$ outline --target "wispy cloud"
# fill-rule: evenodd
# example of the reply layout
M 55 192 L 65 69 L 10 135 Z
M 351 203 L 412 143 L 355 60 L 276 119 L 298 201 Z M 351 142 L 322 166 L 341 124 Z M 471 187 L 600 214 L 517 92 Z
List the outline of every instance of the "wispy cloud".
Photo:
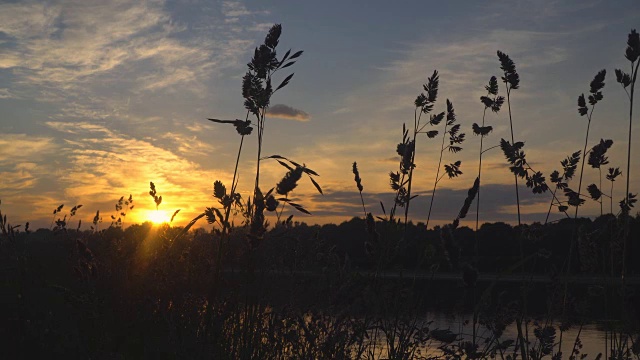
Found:
M 0 176 L 3 180 L 0 184 L 0 191 L 6 194 L 31 188 L 35 185 L 36 179 L 32 172 L 37 164 L 31 163 L 21 163 L 23 164 L 16 165 L 12 171 L 4 172 L 0 172 Z
M 84 202 L 88 209 L 101 210 L 97 206 L 132 193 L 141 212 L 132 212 L 131 217 L 138 221 L 145 221 L 138 214 L 155 207 L 148 197 L 149 182 L 153 181 L 163 196 L 162 208 L 173 210 L 180 208 L 182 216 L 178 223 L 189 220 L 207 206 L 211 206 L 210 189 L 213 177 L 229 182 L 231 177 L 228 172 L 221 170 L 207 171 L 197 164 L 176 153 L 145 140 L 136 139 L 94 123 L 79 123 L 47 122 L 46 125 L 62 133 L 63 138 L 70 138 L 60 150 L 68 161 L 65 169 L 57 174 L 57 179 L 65 190 L 65 198 Z
M 114 115 L 113 104 L 129 97 L 142 98 L 147 93 L 170 93 L 187 92 L 193 96 L 204 97 L 209 91 L 206 82 L 228 68 L 236 69 L 241 63 L 238 58 L 250 49 L 256 26 L 263 26 L 262 21 L 244 21 L 242 25 L 226 26 L 221 19 L 215 19 L 213 13 L 206 19 L 213 27 L 192 31 L 187 37 L 185 32 L 192 23 L 176 20 L 169 11 L 164 1 L 156 0 L 142 2 L 130 0 L 105 1 L 95 0 L 70 0 L 72 1 L 44 3 L 35 1 L 0 4 L 0 34 L 4 34 L 6 39 L 0 49 L 0 67 L 11 71 L 13 79 L 9 91 L 15 88 L 28 89 L 33 97 L 42 101 L 62 105 L 59 115 L 83 118 L 101 118 Z M 243 17 L 256 14 L 239 2 L 225 2 L 221 5 L 223 17 Z M 1 92 L 0 96 L 7 97 L 10 92 Z
M 9 90 L 10 89 L 4 88 L 0 88 L 0 99 L 4 99 L 15 98 L 18 97 Z
M 242 2 L 236 1 L 223 1 L 222 6 L 222 11 L 225 16 L 229 18 L 237 18 L 253 14 L 246 8 Z
M 44 159 L 56 155 L 59 148 L 53 142 L 51 138 L 37 137 L 29 137 L 24 134 L 4 134 L 0 142 L 0 177 L 2 181 L 0 185 L 0 195 L 5 203 L 21 199 L 24 195 L 33 195 L 37 194 L 42 195 L 44 191 L 38 190 L 38 185 L 41 185 L 47 181 L 47 177 L 55 171 L 55 164 Z
M 199 133 L 205 130 L 211 130 L 213 126 L 201 122 L 197 122 L 193 121 L 195 122 L 188 123 L 184 125 L 185 128 L 190 131 L 194 133 Z
M 141 43 L 146 39 L 145 32 L 155 32 L 165 36 L 171 31 L 168 17 L 162 11 L 161 2 L 124 2 L 77 1 L 51 5 L 38 2 L 9 4 L 2 5 L 1 31 L 10 36 L 16 52 L 21 56 L 16 70 L 25 80 L 40 84 L 63 84 L 81 82 L 89 77 L 110 71 L 127 62 L 143 59 L 150 48 L 160 48 L 157 44 L 140 47 Z M 166 29 L 153 30 L 166 24 Z
M 18 166 L 19 163 L 27 162 L 32 159 L 41 157 L 48 153 L 52 153 L 56 151 L 57 147 L 52 137 L 29 136 L 26 134 L 4 134 L 0 139 L 0 149 L 3 149 L 0 153 L 0 166 Z
M 166 139 L 172 142 L 177 150 L 177 153 L 182 156 L 205 156 L 214 154 L 216 147 L 211 144 L 201 141 L 194 135 L 190 136 L 174 133 L 166 133 L 160 137 Z
M 276 104 L 269 107 L 268 112 L 269 115 L 275 117 L 285 119 L 295 120 L 300 121 L 309 121 L 310 117 L 309 114 L 302 110 L 294 108 L 290 106 L 282 104 Z

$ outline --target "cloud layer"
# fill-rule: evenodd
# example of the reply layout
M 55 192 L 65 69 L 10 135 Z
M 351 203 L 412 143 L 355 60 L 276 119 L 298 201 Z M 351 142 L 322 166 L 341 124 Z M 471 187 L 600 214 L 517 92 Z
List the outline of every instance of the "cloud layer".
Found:
M 284 104 L 276 104 L 269 107 L 268 112 L 269 115 L 275 117 L 285 119 L 295 120 L 300 121 L 309 121 L 310 117 L 309 114 L 303 111 Z
M 480 99 L 490 75 L 501 75 L 495 51 L 500 49 L 513 57 L 521 76 L 521 88 L 511 93 L 515 138 L 526 142 L 527 159 L 534 168 L 548 175 L 566 155 L 582 148 L 587 123 L 576 112 L 576 96 L 588 90 L 589 82 L 601 67 L 609 71 L 602 104 L 598 104 L 591 127 L 590 146 L 601 137 L 615 140 L 609 155 L 611 166 L 622 166 L 626 158 L 626 94 L 612 79 L 613 68 L 624 66 L 623 52 L 629 27 L 639 22 L 640 11 L 608 2 L 509 1 L 501 0 L 488 4 L 432 6 L 428 15 L 389 4 L 364 8 L 341 2 L 288 5 L 238 1 L 172 0 L 56 0 L 0 3 L 0 101 L 3 135 L 0 141 L 0 196 L 4 209 L 26 221 L 38 219 L 47 226 L 52 208 L 63 202 L 70 206 L 83 202 L 83 212 L 108 211 L 120 196 L 133 194 L 137 205 L 131 219 L 142 220 L 155 208 L 147 193 L 148 182 L 153 180 L 164 197 L 163 212 L 182 208 L 177 220 L 180 224 L 211 204 L 211 183 L 217 179 L 229 182 L 241 140 L 232 127 L 207 122 L 206 118 L 245 119 L 241 86 L 247 63 L 273 23 L 285 23 L 277 54 L 290 48 L 306 50 L 291 71 L 297 73 L 291 84 L 275 95 L 268 116 L 296 121 L 274 121 L 267 124 L 262 155 L 280 154 L 305 164 L 319 173 L 325 196 L 317 195 L 312 184 L 302 183 L 293 195 L 315 215 L 302 218 L 310 222 L 338 221 L 361 214 L 359 194 L 355 193 L 351 165 L 357 160 L 365 186 L 367 207 L 376 212 L 380 199 L 389 207 L 388 173 L 398 169 L 396 150 L 404 123 L 410 128 L 414 120 L 413 101 L 434 68 L 440 72 L 440 92 L 435 112 L 443 111 L 445 99 L 451 99 L 467 139 L 460 154 L 445 153 L 444 163 L 462 160 L 463 176 L 440 183 L 431 219 L 435 222 L 452 221 L 477 173 L 479 138 L 470 135 L 471 124 L 483 121 Z M 512 176 L 499 149 L 493 149 L 483 156 L 483 220 L 513 220 Z M 441 139 L 418 138 L 414 188 L 419 196 L 411 210 L 413 219 L 424 220 L 439 157 Z M 247 196 L 256 170 L 256 133 L 244 139 L 239 169 L 240 189 Z M 495 129 L 484 141 L 485 148 L 498 144 L 500 138 L 511 138 L 507 111 L 484 118 Z M 530 199 L 524 194 L 525 220 L 541 220 L 547 209 L 548 194 Z M 260 184 L 267 189 L 279 181 L 286 170 L 274 161 L 264 161 Z M 587 167 L 583 184 L 598 183 L 598 172 Z M 632 189 L 640 186 L 636 172 L 640 158 L 633 158 Z M 590 200 L 580 213 L 599 214 L 599 206 Z M 623 192 L 616 182 L 614 199 Z M 640 128 L 634 127 L 634 144 Z M 339 14 L 326 10 L 341 7 Z

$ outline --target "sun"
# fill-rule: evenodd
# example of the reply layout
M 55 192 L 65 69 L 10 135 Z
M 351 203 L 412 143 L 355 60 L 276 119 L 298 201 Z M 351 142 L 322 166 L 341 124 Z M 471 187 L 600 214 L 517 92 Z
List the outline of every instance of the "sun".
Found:
M 157 224 L 160 224 L 169 222 L 169 217 L 167 213 L 161 210 L 152 210 L 148 212 L 146 216 L 147 220 Z

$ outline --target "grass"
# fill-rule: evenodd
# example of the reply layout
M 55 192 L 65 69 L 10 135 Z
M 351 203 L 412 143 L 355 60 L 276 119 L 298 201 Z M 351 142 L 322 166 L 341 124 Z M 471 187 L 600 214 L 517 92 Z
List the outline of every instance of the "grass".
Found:
M 588 108 L 583 94 L 578 97 L 578 111 L 581 116 L 587 115 L 587 125 L 584 148 L 582 152 L 586 158 L 590 126 L 594 110 L 597 103 L 603 99 L 603 96 L 601 91 L 605 85 L 604 81 L 606 74 L 606 70 L 601 70 L 594 78 L 591 83 L 590 86 L 589 104 L 591 105 L 591 109 Z M 580 194 L 582 189 L 582 182 L 585 162 L 584 158 L 581 164 L 581 168 L 577 193 Z M 575 213 L 574 218 L 577 218 L 579 206 L 579 204 L 575 206 Z
M 246 113 L 244 119 L 208 119 L 222 126 L 232 125 L 240 138 L 231 184 L 213 181 L 214 202 L 184 227 L 145 224 L 124 226 L 125 216 L 134 209 L 132 195 L 118 199 L 110 226 L 100 230 L 101 214 L 96 211 L 90 231 L 69 224 L 82 205 L 75 205 L 66 215 L 64 205 L 55 208 L 50 229 L 32 232 L 27 225 L 12 225 L 6 214 L 0 213 L 0 248 L 3 296 L 1 337 L 8 357 L 60 356 L 90 358 L 335 359 L 553 359 L 570 358 L 640 359 L 638 285 L 627 284 L 629 273 L 640 269 L 626 259 L 640 254 L 638 247 L 629 241 L 640 233 L 640 216 L 630 217 L 636 197 L 629 192 L 630 137 L 628 148 L 625 197 L 620 203 L 620 212 L 613 214 L 613 183 L 623 173 L 617 168 L 609 168 L 605 178 L 611 182 L 610 194 L 603 194 L 601 169 L 609 160 L 606 154 L 613 141 L 604 139 L 587 151 L 593 108 L 602 99 L 605 71 L 599 72 L 591 83 L 588 109 L 584 95 L 579 97 L 579 113 L 588 119 L 584 150 L 569 155 L 549 177 L 553 188 L 548 214 L 554 206 L 566 214 L 570 206 L 576 207 L 574 217 L 543 224 L 522 224 L 518 179 L 537 195 L 550 190 L 543 173 L 532 168 L 521 141 L 516 141 L 510 102 L 511 90 L 518 89 L 520 77 L 510 56 L 498 51 L 507 97 L 498 96 L 498 79 L 492 76 L 481 100 L 484 106 L 481 125 L 474 123 L 471 130 L 480 137 L 477 175 L 452 224 L 428 228 L 436 192 L 444 177 L 454 178 L 461 174 L 461 161 L 446 162 L 446 155 L 459 153 L 465 136 L 450 99 L 441 113 L 434 113 L 440 80 L 437 70 L 431 74 L 414 102 L 414 126 L 403 125 L 402 140 L 395 149 L 400 165 L 389 177 L 395 200 L 388 213 L 382 203 L 380 217 L 366 210 L 363 181 L 356 161 L 351 168 L 364 215 L 339 225 L 311 226 L 281 216 L 286 205 L 302 213 L 311 213 L 292 196 L 305 176 L 320 194 L 319 174 L 304 164 L 281 155 L 263 156 L 268 110 L 273 95 L 290 84 L 294 74 L 285 75 L 276 87 L 271 84 L 283 69 L 293 66 L 303 51 L 276 53 L 283 27 L 274 24 L 250 61 L 241 86 Z M 480 224 L 480 198 L 483 154 L 500 146 L 515 180 L 518 227 L 503 224 Z M 419 138 L 442 136 L 426 224 L 413 224 L 409 208 L 418 191 L 414 183 Z M 238 170 L 246 138 L 254 133 L 257 139 L 255 180 L 245 200 L 239 192 Z M 591 167 L 599 170 L 600 183 L 587 186 L 589 196 L 600 204 L 601 216 L 593 221 L 578 218 L 578 207 L 583 204 L 582 178 L 586 156 Z M 640 44 L 636 31 L 630 32 L 626 57 L 631 63 L 630 75 L 616 69 L 616 76 L 630 98 L 630 132 Z M 497 114 L 506 99 L 511 137 L 490 147 L 484 139 L 493 129 L 484 123 L 488 109 Z M 582 335 L 588 322 L 600 323 L 607 340 L 602 354 L 584 354 Z M 260 183 L 261 161 L 275 161 L 285 169 L 281 180 L 269 188 Z M 454 314 L 458 327 L 440 328 L 429 317 L 429 308 Z M 571 271 L 573 262 L 597 281 L 581 286 Z M 468 216 L 475 202 L 475 229 L 460 227 L 460 221 Z M 158 210 L 163 198 L 152 181 L 149 195 Z M 568 187 L 583 156 L 577 192 Z M 211 226 L 211 231 L 193 228 L 203 217 Z M 610 214 L 604 214 L 603 196 L 610 197 Z M 567 199 L 559 200 L 558 189 Z
M 621 205 L 623 212 L 629 212 L 632 203 L 636 201 L 635 195 L 630 193 L 629 187 L 631 174 L 631 150 L 632 136 L 633 114 L 634 97 L 635 85 L 637 78 L 638 69 L 640 65 L 640 36 L 634 28 L 628 35 L 627 48 L 625 52 L 625 57 L 630 63 L 631 74 L 629 74 L 619 69 L 615 69 L 617 82 L 622 85 L 629 99 L 629 123 L 628 140 L 627 163 L 625 198 Z M 624 243 L 622 277 L 624 278 L 627 260 L 627 250 L 630 239 L 628 229 L 625 230 Z
M 520 79 L 515 67 L 515 64 L 508 55 L 498 50 L 497 53 L 501 66 L 500 66 L 504 74 L 501 79 L 505 85 L 509 119 L 511 138 L 511 143 L 515 145 L 516 144 L 514 135 L 512 114 L 510 96 L 512 90 L 519 88 Z M 514 174 L 516 195 L 517 213 L 518 225 L 521 225 L 521 220 L 520 201 L 518 183 L 518 174 Z
M 480 126 L 475 123 L 472 125 L 473 133 L 480 136 L 479 158 L 478 165 L 478 182 L 481 183 L 482 161 L 483 155 L 485 151 L 483 147 L 484 143 L 484 137 L 488 135 L 493 129 L 493 127 L 485 125 L 485 120 L 487 109 L 491 109 L 492 112 L 497 113 L 499 112 L 504 102 L 504 97 L 498 95 L 499 88 L 496 77 L 492 76 L 489 81 L 489 83 L 485 88 L 487 91 L 487 95 L 480 98 L 480 99 L 484 106 L 483 112 L 482 121 Z M 479 227 L 480 205 L 480 188 L 478 188 L 476 207 L 476 216 L 475 231 L 478 232 Z M 476 240 L 476 252 L 477 254 L 479 244 Z

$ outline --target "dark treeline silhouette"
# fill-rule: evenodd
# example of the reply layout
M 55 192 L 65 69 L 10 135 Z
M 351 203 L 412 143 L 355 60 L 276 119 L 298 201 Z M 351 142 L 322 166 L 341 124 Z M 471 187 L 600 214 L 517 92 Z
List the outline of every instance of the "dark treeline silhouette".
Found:
M 519 246 L 516 234 L 523 234 L 525 253 L 538 255 L 542 260 L 537 267 L 527 269 L 542 274 L 562 267 L 568 256 L 568 247 L 575 225 L 571 218 L 544 225 L 537 223 L 514 226 L 503 222 L 485 223 L 479 228 L 477 236 L 481 245 L 477 257 L 474 248 L 476 237 L 475 230 L 465 226 L 453 229 L 448 225 L 427 230 L 425 224 L 409 222 L 404 237 L 395 244 L 396 249 L 389 261 L 388 270 L 407 270 L 432 271 L 435 265 L 441 272 L 456 272 L 469 263 L 480 272 L 497 273 L 507 270 L 519 261 Z M 375 270 L 374 257 L 368 251 L 366 244 L 369 237 L 364 219 L 355 217 L 339 224 L 309 225 L 303 222 L 294 222 L 284 226 L 278 225 L 266 234 L 258 256 L 271 261 L 274 269 L 287 268 L 291 270 L 320 270 L 326 265 L 322 260 L 329 256 L 336 258 L 343 265 L 362 270 Z M 181 231 L 181 227 L 166 227 L 163 240 L 156 239 L 158 226 L 146 223 L 132 225 L 125 229 L 110 228 L 98 233 L 70 231 L 66 232 L 82 240 L 100 261 L 134 261 L 133 257 L 183 258 L 187 256 L 210 264 L 213 260 L 204 255 L 217 252 L 211 246 L 219 241 L 219 237 L 202 228 L 193 231 L 192 237 L 171 239 L 168 234 Z M 620 274 L 621 243 L 617 243 L 614 232 L 617 219 L 609 214 L 594 219 L 580 218 L 578 225 L 578 250 L 573 254 L 571 274 Z M 48 229 L 40 229 L 30 234 L 20 233 L 17 237 L 25 243 L 29 254 L 40 263 L 55 254 L 63 252 L 65 242 L 57 241 L 60 235 Z M 228 268 L 242 266 L 243 256 L 248 250 L 249 245 L 243 237 L 247 229 L 240 227 L 235 229 L 235 241 L 230 241 L 230 250 L 224 254 Z M 640 230 L 640 216 L 631 218 L 631 238 L 636 239 Z M 631 259 L 640 258 L 640 247 L 633 243 L 629 255 Z M 640 263 L 632 262 L 629 269 L 631 274 L 640 274 Z M 419 256 L 425 252 L 428 259 L 419 265 Z M 381 233 L 385 223 L 380 222 L 376 225 Z
M 557 222 L 544 225 L 537 223 L 515 226 L 500 222 L 483 224 L 478 231 L 478 240 L 481 245 L 476 259 L 474 246 L 477 234 L 468 227 L 460 227 L 452 230 L 450 226 L 436 227 L 427 231 L 425 224 L 408 222 L 406 237 L 397 243 L 398 249 L 391 261 L 391 269 L 415 270 L 421 253 L 428 253 L 428 260 L 421 264 L 419 270 L 430 271 L 435 265 L 442 271 L 458 271 L 466 264 L 472 264 L 478 271 L 495 273 L 505 271 L 519 261 L 519 246 L 516 234 L 523 233 L 525 253 L 530 254 L 538 253 L 544 261 L 539 261 L 537 268 L 528 270 L 540 273 L 547 273 L 549 269 L 560 269 L 568 257 L 568 248 L 574 228 L 574 220 L 564 219 Z M 287 231 L 298 239 L 314 239 L 310 242 L 299 240 L 294 251 L 290 249 L 291 244 L 276 237 L 264 243 L 264 247 L 285 258 L 292 256 L 291 251 L 311 257 L 318 246 L 313 242 L 318 238 L 334 254 L 358 269 L 372 269 L 376 266 L 365 245 L 368 237 L 364 218 L 353 218 L 342 223 L 310 226 L 299 222 Z M 579 249 L 574 255 L 571 272 L 575 274 L 601 273 L 620 274 L 621 244 L 613 237 L 617 219 L 610 214 L 595 219 L 579 218 Z M 631 237 L 636 239 L 640 229 L 640 216 L 632 219 Z M 636 259 L 640 254 L 640 247 L 634 245 L 628 256 Z M 636 274 L 640 273 L 640 263 L 632 262 L 630 272 Z M 378 228 L 384 227 L 385 223 L 377 223 Z
M 182 228 L 148 223 L 132 225 L 127 228 L 111 227 L 101 231 L 50 230 L 42 229 L 29 233 L 22 232 L 2 241 L 3 293 L 1 337 L 24 355 L 73 353 L 83 355 L 116 353 L 136 357 L 147 357 L 180 350 L 178 354 L 197 357 L 216 352 L 199 348 L 202 314 L 198 313 L 213 291 L 225 300 L 218 310 L 229 316 L 226 305 L 249 301 L 247 292 L 274 306 L 282 305 L 286 308 L 309 308 L 339 316 L 349 303 L 352 311 L 366 310 L 366 290 L 374 277 L 359 285 L 350 280 L 358 270 L 375 271 L 376 263 L 365 245 L 369 236 L 364 219 L 354 218 L 339 224 L 315 225 L 293 222 L 277 225 L 267 233 L 258 252 L 253 249 L 246 236 L 249 230 L 241 227 L 234 229 L 224 255 L 226 276 L 223 285 L 212 287 L 219 236 L 201 228 L 176 239 Z M 418 254 L 426 251 L 428 257 L 417 271 L 445 273 L 468 271 L 469 266 L 482 273 L 507 273 L 519 260 L 519 245 L 515 238 L 518 232 L 524 233 L 525 254 L 534 254 L 538 260 L 526 268 L 528 272 L 553 276 L 563 265 L 573 226 L 572 219 L 546 225 L 532 224 L 516 228 L 504 223 L 488 223 L 481 226 L 478 234 L 482 247 L 476 260 L 474 252 L 475 233 L 470 228 L 460 227 L 453 231 L 447 226 L 427 230 L 424 224 L 408 224 L 405 238 L 397 241 L 398 250 L 383 271 L 416 270 Z M 571 274 L 606 273 L 619 277 L 621 244 L 609 240 L 616 218 L 605 216 L 593 220 L 580 219 L 579 239 Z M 450 310 L 454 304 L 471 302 L 468 288 L 454 279 L 440 283 L 438 291 L 428 291 L 431 304 L 442 304 L 442 310 Z M 381 287 L 382 294 L 397 294 L 397 288 L 411 289 L 406 280 L 396 279 Z M 632 237 L 637 236 L 640 226 L 640 217 L 631 218 Z M 638 262 L 631 262 L 630 272 L 638 275 L 640 268 Z M 549 299 L 548 287 L 538 291 L 542 299 Z M 630 256 L 639 257 L 640 249 L 633 247 Z M 382 233 L 384 224 L 380 221 L 378 231 Z M 418 291 L 427 291 L 425 287 L 417 286 Z

